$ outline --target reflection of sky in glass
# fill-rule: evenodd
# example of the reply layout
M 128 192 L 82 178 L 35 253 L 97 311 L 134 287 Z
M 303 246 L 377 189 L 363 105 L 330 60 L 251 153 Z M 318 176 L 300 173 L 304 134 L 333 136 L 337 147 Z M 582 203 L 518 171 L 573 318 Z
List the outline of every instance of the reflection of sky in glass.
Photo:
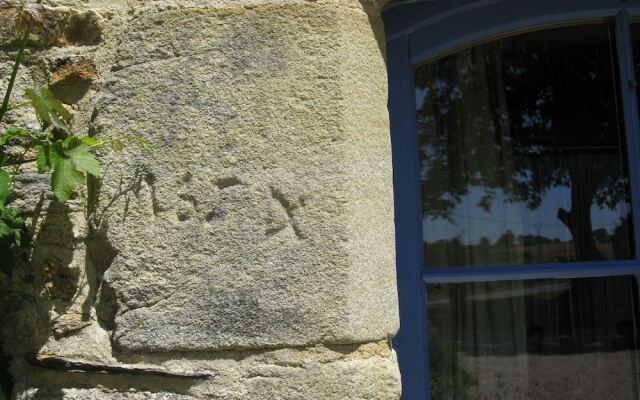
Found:
M 423 218 L 424 241 L 429 244 L 442 239 L 450 240 L 457 238 L 464 244 L 477 244 L 483 236 L 494 242 L 501 235 L 510 230 L 516 235 L 540 235 L 550 239 L 558 239 L 562 241 L 568 241 L 572 239 L 570 231 L 556 216 L 559 208 L 571 209 L 571 194 L 568 187 L 556 187 L 549 190 L 538 208 L 533 210 L 528 208 L 523 202 L 507 203 L 503 193 L 498 190 L 489 213 L 477 205 L 485 193 L 483 188 L 475 187 L 457 204 L 451 215 L 452 222 L 443 218 L 435 218 L 427 217 Z M 625 217 L 629 211 L 628 204 L 620 203 L 612 210 L 607 208 L 601 209 L 594 203 L 591 208 L 593 230 L 606 229 L 608 233 L 612 234 L 616 226 L 621 225 L 621 217 Z
M 415 88 L 415 95 L 416 109 L 419 110 L 423 107 L 424 102 L 427 97 L 428 88 L 421 88 L 417 86 Z

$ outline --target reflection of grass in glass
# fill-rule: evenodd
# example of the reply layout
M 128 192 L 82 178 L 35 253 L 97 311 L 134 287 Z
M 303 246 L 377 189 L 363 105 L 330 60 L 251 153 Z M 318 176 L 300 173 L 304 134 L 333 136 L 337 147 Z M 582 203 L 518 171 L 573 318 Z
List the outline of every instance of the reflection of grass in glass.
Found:
M 443 344 L 437 343 L 433 343 L 430 347 L 430 373 L 431 395 L 432 400 L 463 400 L 468 398 L 469 391 L 471 387 L 477 384 L 476 379 L 463 368 L 454 345 L 447 343 Z

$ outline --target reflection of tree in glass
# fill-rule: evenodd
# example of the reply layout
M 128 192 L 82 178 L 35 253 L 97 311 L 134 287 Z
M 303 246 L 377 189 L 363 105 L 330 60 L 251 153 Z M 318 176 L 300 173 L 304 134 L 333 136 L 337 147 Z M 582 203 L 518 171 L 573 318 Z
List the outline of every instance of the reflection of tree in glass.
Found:
M 613 210 L 620 202 L 629 202 L 624 143 L 616 84 L 616 68 L 607 25 L 559 29 L 523 35 L 474 47 L 421 66 L 416 71 L 418 102 L 417 119 L 422 160 L 423 209 L 426 216 L 450 219 L 454 208 L 474 187 L 483 189 L 485 193 L 477 205 L 489 212 L 499 191 L 511 203 L 523 202 L 529 210 L 538 208 L 550 189 L 557 187 L 571 188 L 571 209 L 558 208 L 557 217 L 571 232 L 577 261 L 604 259 L 594 239 L 591 217 L 591 204 Z M 629 234 L 623 240 L 627 247 Z

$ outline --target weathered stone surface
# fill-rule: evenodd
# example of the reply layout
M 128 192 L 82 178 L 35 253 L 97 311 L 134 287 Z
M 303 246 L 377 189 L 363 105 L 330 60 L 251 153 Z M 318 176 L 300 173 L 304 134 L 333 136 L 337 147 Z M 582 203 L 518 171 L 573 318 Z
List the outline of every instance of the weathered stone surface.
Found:
M 30 36 L 30 45 L 40 47 L 74 45 L 96 45 L 102 40 L 103 18 L 99 13 L 93 10 L 81 11 L 77 9 L 68 7 L 44 7 L 42 24 L 34 27 Z M 19 41 L 15 31 L 15 12 L 1 12 L 0 17 L 0 44 L 5 45 L 9 44 L 16 45 Z
M 107 228 L 107 240 L 117 254 L 105 272 L 103 286 L 115 295 L 114 319 L 113 340 L 119 350 L 162 351 L 309 345 L 321 342 L 366 342 L 392 336 L 397 328 L 389 138 L 386 107 L 386 79 L 382 55 L 366 15 L 355 1 L 351 4 L 306 4 L 256 7 L 190 8 L 142 13 L 132 22 L 119 50 L 115 71 L 97 107 L 95 129 L 101 137 L 133 132 L 155 148 L 146 154 L 131 146 L 125 153 L 103 158 L 108 167 L 100 190 L 98 212 Z M 100 301 L 112 305 L 114 296 L 108 296 Z
M 10 206 L 20 209 L 26 219 L 27 233 L 22 242 L 27 245 L 11 258 L 3 251 L 0 255 L 0 312 L 2 319 L 0 326 L 0 360 L 11 359 L 10 372 L 17 385 L 32 377 L 32 373 L 22 373 L 20 363 L 26 353 L 43 350 L 58 355 L 78 356 L 97 361 L 114 361 L 108 334 L 97 325 L 92 304 L 94 273 L 87 258 L 84 243 L 87 234 L 85 188 L 80 189 L 73 199 L 64 205 L 57 203 L 49 189 L 50 177 L 46 174 L 37 174 L 35 163 L 22 165 L 9 201 Z M 19 70 L 11 101 L 16 103 L 24 101 L 24 89 L 44 86 L 51 82 L 67 83 L 57 71 L 64 65 L 61 60 L 84 60 L 96 66 L 96 75 L 104 74 L 112 63 L 116 38 L 123 21 L 105 3 L 100 11 L 62 7 L 47 7 L 45 27 L 34 32 L 32 45 L 26 50 L 23 67 Z M 0 92 L 3 96 L 11 73 L 16 52 L 13 26 L 4 13 L 0 13 Z M 85 93 L 84 97 L 68 109 L 74 114 L 73 129 L 79 135 L 86 135 L 98 83 Z M 28 107 L 10 110 L 0 127 L 0 133 L 8 125 L 14 125 L 37 131 L 40 127 L 34 112 Z M 108 28 L 96 30 L 90 19 L 99 15 L 110 15 Z M 82 37 L 84 27 L 92 31 L 91 35 L 100 34 L 100 44 L 86 41 Z M 6 381 L 6 366 L 0 362 L 0 376 L 4 385 Z M 71 32 L 71 18 L 76 18 L 76 22 L 87 23 Z M 103 43 L 101 39 L 108 39 L 110 43 Z
M 25 108 L 21 108 L 8 113 L 3 121 L 3 124 L 12 125 L 17 123 L 26 128 L 33 130 L 39 129 L 39 124 L 35 115 Z M 35 86 L 36 84 L 32 76 L 28 70 L 22 68 L 18 73 L 15 83 L 15 89 L 12 94 L 12 102 L 17 103 L 27 101 L 23 96 L 24 89 Z M 0 61 L 0 93 L 4 98 L 5 89 L 8 85 L 9 80 L 13 67 L 13 60 Z
M 23 392 L 15 398 L 18 400 L 109 400 L 189 400 L 194 398 L 190 396 L 168 393 L 157 393 L 144 391 L 140 392 L 119 392 L 100 389 L 47 389 L 33 388 Z
M 41 375 L 42 369 L 31 369 L 24 372 L 39 377 L 29 386 L 22 386 L 16 390 L 17 399 L 65 399 L 88 398 L 112 399 L 185 398 L 239 400 L 268 399 L 296 400 L 359 399 L 399 399 L 399 375 L 395 358 L 386 342 L 359 345 L 317 346 L 306 348 L 259 351 L 225 352 L 171 355 L 143 356 L 144 362 L 159 365 L 163 370 L 180 371 L 209 371 L 215 377 L 206 380 L 159 378 L 122 374 L 103 374 L 67 373 L 62 381 L 59 374 Z M 100 387 L 101 389 L 85 389 L 89 387 Z
M 86 327 L 91 325 L 91 321 L 80 313 L 68 313 L 60 316 L 53 322 L 53 333 L 58 337 L 66 336 L 71 333 L 76 332 Z
M 10 204 L 26 212 L 37 250 L 27 253 L 12 278 L 0 273 L 0 306 L 7 324 L 0 324 L 1 351 L 11 354 L 16 399 L 398 399 L 400 384 L 396 360 L 386 340 L 397 328 L 389 140 L 386 107 L 386 81 L 380 20 L 362 10 L 374 6 L 353 0 L 153 0 L 50 0 L 45 27 L 35 32 L 25 68 L 19 73 L 15 102 L 24 88 L 49 84 L 74 113 L 74 130 L 86 135 L 90 122 L 97 136 L 139 135 L 155 148 L 147 154 L 132 144 L 122 154 L 103 154 L 105 179 L 80 192 L 64 207 L 56 203 L 48 190 L 48 179 L 26 166 Z M 214 377 L 204 380 L 51 370 L 25 363 L 25 352 L 115 366 L 145 366 L 188 374 L 204 370 Z M 6 82 L 15 43 L 0 20 L 0 40 L 9 52 L 0 52 L 0 90 Z M 28 109 L 14 110 L 9 122 L 37 129 L 37 120 Z M 72 18 L 86 22 L 85 29 L 73 30 Z M 89 222 L 85 221 L 84 201 L 87 193 Z

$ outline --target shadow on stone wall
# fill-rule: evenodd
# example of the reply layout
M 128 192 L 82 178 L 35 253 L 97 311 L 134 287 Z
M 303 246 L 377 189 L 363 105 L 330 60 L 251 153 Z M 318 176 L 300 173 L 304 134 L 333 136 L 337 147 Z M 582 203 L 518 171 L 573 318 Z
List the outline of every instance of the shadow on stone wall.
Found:
M 104 275 L 117 255 L 116 251 L 109 242 L 107 235 L 108 227 L 108 216 L 115 203 L 124 199 L 126 209 L 132 197 L 137 197 L 145 175 L 140 169 L 136 169 L 131 179 L 126 180 L 120 179 L 116 192 L 108 198 L 103 198 L 99 179 L 89 178 L 88 186 L 89 191 L 87 211 L 88 219 L 88 233 L 86 243 L 87 249 L 86 264 L 86 273 L 90 289 L 87 297 L 82 306 L 83 312 L 88 313 L 94 307 L 98 321 L 105 330 L 110 331 L 114 330 L 115 318 L 118 308 L 114 291 L 104 281 Z M 126 212 L 122 218 L 126 218 Z
M 103 277 L 116 255 L 108 240 L 106 218 L 113 204 L 119 201 L 134 201 L 146 173 L 138 169 L 130 180 L 121 180 L 118 189 L 112 197 L 99 199 L 100 187 L 98 180 L 89 181 L 86 219 L 72 217 L 86 212 L 78 203 L 63 205 L 53 199 L 46 189 L 46 177 L 25 175 L 18 178 L 18 187 L 21 182 L 31 187 L 26 193 L 18 188 L 15 199 L 10 199 L 14 206 L 21 208 L 28 221 L 23 248 L 16 251 L 0 245 L 0 255 L 3 261 L 0 270 L 0 313 L 2 320 L 0 327 L 0 387 L 9 399 L 11 392 L 21 392 L 31 399 L 58 399 L 69 398 L 61 388 L 93 388 L 100 387 L 112 392 L 126 392 L 133 387 L 153 393 L 166 390 L 176 393 L 186 393 L 193 384 L 204 377 L 167 372 L 160 368 L 150 370 L 134 365 L 122 365 L 118 362 L 98 363 L 91 359 L 91 344 L 86 344 L 87 360 L 80 360 L 75 364 L 65 357 L 51 352 L 49 344 L 70 339 L 70 345 L 57 345 L 78 355 L 79 349 L 67 348 L 74 345 L 74 337 L 93 324 L 97 324 L 106 332 L 113 329 L 117 306 L 114 292 L 104 285 Z M 118 354 L 113 353 L 107 340 L 101 350 L 110 354 L 114 360 L 119 360 Z M 34 203 L 34 182 L 41 189 L 38 201 Z M 77 233 L 86 227 L 74 226 L 80 222 L 87 225 L 86 237 Z M 20 377 L 19 382 L 14 382 L 14 377 Z
M 381 16 L 383 4 L 389 2 L 385 0 L 380 1 L 370 0 L 359 0 L 359 1 L 368 17 L 372 32 L 376 40 L 381 55 L 386 62 L 386 38 L 384 26 Z
M 7 243 L 0 243 L 3 265 L 0 275 L 0 313 L 3 322 L 0 328 L 0 384 L 7 395 L 13 386 L 11 362 L 20 365 L 25 354 L 37 351 L 45 344 L 56 321 L 50 319 L 50 310 L 55 310 L 56 314 L 62 315 L 69 309 L 77 292 L 81 271 L 72 265 L 74 248 L 72 225 L 70 220 L 68 207 L 52 201 L 44 211 L 44 203 L 48 201 L 43 194 L 30 213 L 24 213 L 30 221 L 30 227 L 25 231 L 22 248 L 18 250 L 8 250 Z

